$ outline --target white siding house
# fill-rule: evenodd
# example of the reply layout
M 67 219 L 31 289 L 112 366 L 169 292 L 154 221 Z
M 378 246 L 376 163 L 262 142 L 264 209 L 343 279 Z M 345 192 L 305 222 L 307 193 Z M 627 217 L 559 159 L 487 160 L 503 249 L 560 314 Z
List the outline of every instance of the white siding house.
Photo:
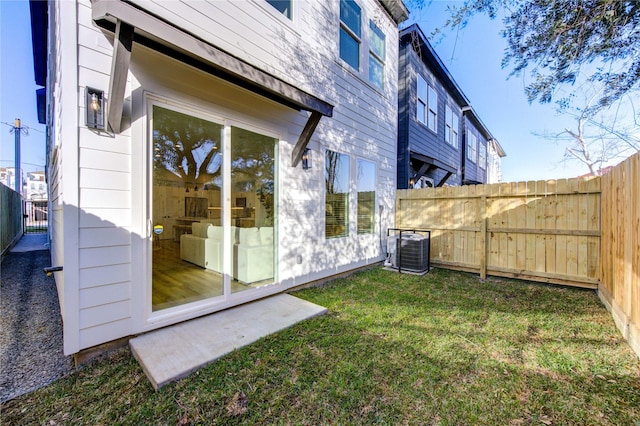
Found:
M 487 159 L 487 184 L 498 183 L 502 182 L 502 171 L 501 164 L 502 158 L 506 156 L 506 154 L 502 147 L 497 140 L 493 139 L 488 142 L 487 149 L 488 158 Z
M 74 354 L 97 345 L 194 318 L 381 261 L 385 257 L 382 242 L 387 228 L 393 226 L 396 179 L 398 24 L 408 16 L 401 0 L 266 1 L 163 1 L 79 0 L 45 3 L 39 11 L 48 15 L 47 47 L 47 78 L 48 172 L 52 266 L 64 267 L 55 275 L 64 323 L 64 353 Z

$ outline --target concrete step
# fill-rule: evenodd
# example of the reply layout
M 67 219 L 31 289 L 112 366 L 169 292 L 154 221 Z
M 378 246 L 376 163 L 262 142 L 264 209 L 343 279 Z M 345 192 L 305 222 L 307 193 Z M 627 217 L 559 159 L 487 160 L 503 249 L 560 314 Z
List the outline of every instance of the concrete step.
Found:
M 264 337 L 289 327 L 298 322 L 326 313 L 327 309 L 287 294 L 280 294 L 274 296 L 144 334 L 130 340 L 130 348 L 156 390 L 169 383 L 184 377 L 234 350 L 250 344 Z

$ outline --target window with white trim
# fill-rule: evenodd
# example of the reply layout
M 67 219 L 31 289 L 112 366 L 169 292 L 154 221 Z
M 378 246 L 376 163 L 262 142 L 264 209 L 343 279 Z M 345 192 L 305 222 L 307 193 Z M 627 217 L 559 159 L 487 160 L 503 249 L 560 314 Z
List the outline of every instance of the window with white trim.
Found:
M 369 80 L 378 88 L 382 89 L 384 84 L 384 65 L 386 57 L 385 35 L 380 28 L 376 26 L 374 22 L 370 20 L 369 31 Z
M 459 141 L 459 118 L 447 104 L 445 114 L 445 141 L 452 146 L 457 149 Z
M 361 9 L 355 1 L 351 0 L 340 0 L 340 45 L 339 49 L 341 58 L 356 70 L 359 70 L 359 61 L 361 37 Z
M 375 163 L 361 159 L 357 159 L 357 180 L 356 184 L 357 190 L 357 234 L 372 234 L 375 230 L 375 207 L 376 171 L 376 167 Z
M 437 93 L 433 87 L 429 85 L 421 75 L 418 75 L 417 84 L 417 120 L 427 125 L 429 129 L 437 133 L 437 113 L 438 97 Z
M 268 3 L 289 19 L 292 19 L 292 12 L 293 0 L 266 0 Z
M 325 163 L 325 182 L 326 186 L 325 201 L 325 234 L 326 238 L 344 237 L 348 235 L 349 219 L 350 164 L 350 156 L 327 149 Z
M 486 169 L 486 146 L 484 143 L 480 142 L 479 146 L 478 155 L 478 164 L 481 169 Z
M 470 132 L 468 132 L 467 143 L 467 158 L 471 161 L 475 163 L 476 162 L 477 150 L 477 139 L 476 135 Z

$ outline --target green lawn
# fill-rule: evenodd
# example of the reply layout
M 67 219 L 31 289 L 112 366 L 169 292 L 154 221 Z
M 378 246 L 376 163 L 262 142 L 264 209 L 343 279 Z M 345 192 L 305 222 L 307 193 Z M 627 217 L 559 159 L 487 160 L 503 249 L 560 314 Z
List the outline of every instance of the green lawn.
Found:
M 640 363 L 616 329 L 611 318 L 593 291 L 540 285 L 506 280 L 481 281 L 474 275 L 436 269 L 423 277 L 398 274 L 377 268 L 332 282 L 324 287 L 302 290 L 293 294 L 329 308 L 329 314 L 302 323 L 231 354 L 183 380 L 154 392 L 139 366 L 127 350 L 118 351 L 45 388 L 9 402 L 2 407 L 1 422 L 8 424 L 304 424 L 384 424 L 587 425 L 591 424 L 640 425 Z

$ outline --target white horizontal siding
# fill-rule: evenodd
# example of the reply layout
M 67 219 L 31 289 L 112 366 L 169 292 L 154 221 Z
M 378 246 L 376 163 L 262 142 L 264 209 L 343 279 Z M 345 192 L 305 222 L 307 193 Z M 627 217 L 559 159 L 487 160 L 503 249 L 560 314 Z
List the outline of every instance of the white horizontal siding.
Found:
M 79 216 L 79 223 L 81 228 L 99 228 L 130 227 L 132 223 L 131 213 L 129 209 L 119 208 L 106 208 L 102 209 L 94 208 L 81 209 Z
M 130 208 L 131 204 L 131 196 L 129 191 L 120 191 L 108 189 L 80 188 L 80 201 L 83 208 L 89 208 L 93 209 L 108 208 L 115 206 L 125 209 Z M 89 182 L 89 185 L 95 186 L 93 183 Z
M 77 99 L 78 115 L 81 122 L 78 131 L 78 203 L 79 207 L 77 244 L 78 248 L 79 324 L 79 348 L 85 348 L 131 334 L 131 194 L 131 139 L 128 124 L 129 100 L 125 101 L 124 131 L 114 135 L 104 132 L 97 132 L 84 126 L 85 102 L 85 87 L 92 87 L 104 91 L 107 99 L 112 95 L 108 92 L 113 48 L 111 35 L 96 27 L 91 20 L 91 3 L 87 0 L 80 0 L 77 5 L 78 59 L 78 82 Z M 125 98 L 130 98 L 130 84 L 125 88 Z
M 131 265 L 127 263 L 126 264 L 122 264 L 103 266 L 81 269 L 79 274 L 80 280 L 80 288 L 83 289 L 117 283 L 123 283 L 131 280 Z
M 101 152 L 110 152 L 120 154 L 129 155 L 131 148 L 129 138 L 111 138 L 107 139 L 103 138 L 96 138 L 92 136 L 95 132 L 85 127 L 81 127 L 79 131 L 79 147 L 89 149 Z
M 86 168 L 124 172 L 130 172 L 131 167 L 129 155 L 116 152 L 105 151 L 92 149 L 80 148 L 80 168 Z
M 130 301 L 120 301 L 112 303 L 104 304 L 80 310 L 80 322 L 82 325 L 82 329 L 87 329 L 96 326 L 123 320 L 130 317 L 131 308 Z
M 94 248 L 102 246 L 127 246 L 131 244 L 131 231 L 129 228 L 113 227 L 107 227 L 103 228 L 81 228 L 79 232 L 79 248 Z
M 259 67 L 276 73 L 281 77 L 289 77 L 286 72 L 291 61 L 283 61 L 282 51 L 289 44 L 280 26 L 274 28 L 274 22 L 268 18 L 268 11 L 252 2 L 223 2 L 217 1 L 211 2 L 203 1 L 195 3 L 188 3 L 180 1 L 168 2 L 158 2 L 141 2 L 143 7 L 211 43 Z
M 80 290 L 80 309 L 87 310 L 85 309 L 104 305 L 110 305 L 114 303 L 128 300 L 131 296 L 130 290 L 130 286 L 128 282 L 127 282 L 88 288 Z
M 82 168 L 84 169 L 80 169 L 80 180 L 85 186 L 85 188 L 89 188 L 88 184 L 94 189 L 125 191 L 130 191 L 131 187 L 131 177 L 129 173 L 106 170 L 101 170 Z
M 128 336 L 132 334 L 130 318 L 109 322 L 92 327 L 79 330 L 79 343 L 81 348 L 88 348 L 94 346 L 120 338 L 124 336 Z
M 110 247 L 87 248 L 78 250 L 80 251 L 79 262 L 81 268 L 88 268 L 97 266 L 114 265 L 128 263 L 131 261 L 130 249 L 129 246 L 108 246 Z

